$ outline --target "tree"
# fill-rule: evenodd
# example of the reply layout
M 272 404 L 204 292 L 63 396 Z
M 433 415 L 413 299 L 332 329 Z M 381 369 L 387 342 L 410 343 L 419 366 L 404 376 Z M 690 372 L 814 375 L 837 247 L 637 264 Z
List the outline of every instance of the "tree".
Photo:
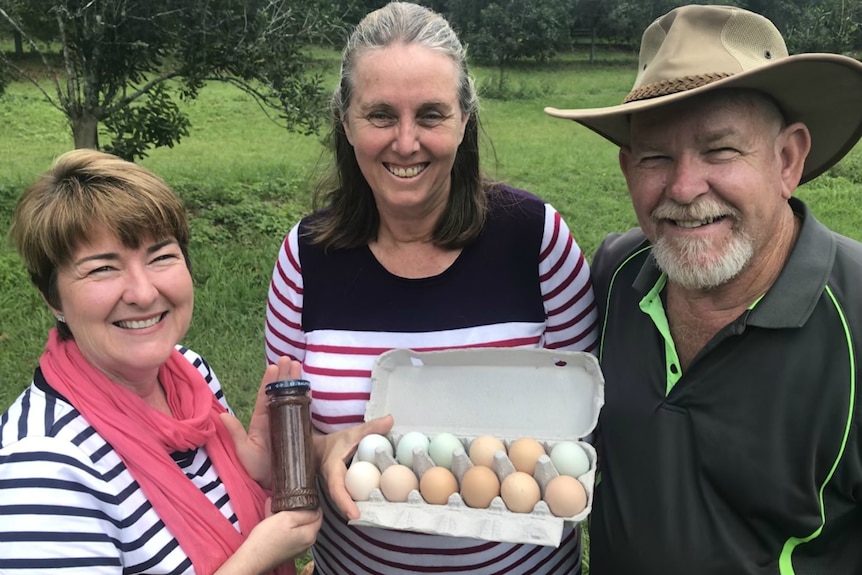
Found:
M 351 29 L 357 25 L 361 19 L 371 12 L 386 5 L 389 0 L 328 0 L 333 8 L 340 16 L 347 28 Z M 339 36 L 338 43 L 340 45 L 347 39 Z M 346 29 L 342 31 L 342 36 L 346 35 L 350 31 Z
M 644 30 L 657 18 L 679 6 L 690 4 L 725 5 L 740 5 L 740 0 L 699 0 L 695 2 L 680 2 L 676 0 L 615 0 L 608 16 L 605 20 L 608 24 L 607 34 L 612 38 L 635 49 L 639 47 Z
M 189 120 L 177 105 L 177 97 L 192 100 L 209 80 L 227 82 L 250 94 L 271 118 L 289 128 L 314 133 L 322 120 L 323 101 L 320 77 L 310 72 L 309 60 L 302 49 L 308 41 L 327 33 L 337 21 L 329 17 L 326 1 L 308 0 L 13 0 L 0 0 L 0 16 L 40 58 L 43 70 L 36 74 L 22 67 L 4 53 L 0 53 L 0 65 L 16 77 L 35 84 L 46 101 L 66 114 L 76 147 L 99 148 L 99 125 L 110 135 L 110 144 L 101 147 L 128 159 L 143 157 L 152 146 L 172 146 L 188 134 Z
M 522 59 L 532 59 L 538 61 L 546 61 L 556 53 L 558 49 L 568 43 L 569 24 L 563 17 L 569 11 L 561 8 L 561 2 L 557 0 L 534 0 L 527 2 L 520 0 L 499 0 L 481 8 L 478 27 L 469 27 L 465 33 L 472 54 L 479 59 L 493 63 L 497 66 L 499 74 L 498 90 L 502 91 L 504 84 L 504 72 L 506 67 L 514 61 Z
M 570 32 L 573 37 L 590 35 L 590 51 L 589 60 L 591 64 L 595 61 L 596 51 L 596 38 L 609 36 L 612 29 L 613 24 L 610 20 L 611 13 L 617 3 L 616 0 L 574 0 L 573 11 L 572 28 Z
M 698 0 L 698 4 L 722 4 L 738 6 L 763 15 L 770 19 L 782 33 L 791 53 L 810 52 L 848 52 L 862 48 L 862 1 L 858 0 Z M 675 0 L 577 0 L 589 4 L 597 4 L 603 7 L 612 6 L 607 21 L 606 35 L 633 46 L 638 46 L 643 31 L 653 19 L 680 5 L 694 2 L 679 3 Z
M 784 35 L 790 53 L 815 52 L 827 52 L 846 53 L 862 47 L 862 3 L 858 0 L 751 0 L 745 4 L 748 9 L 762 14 L 770 18 Z

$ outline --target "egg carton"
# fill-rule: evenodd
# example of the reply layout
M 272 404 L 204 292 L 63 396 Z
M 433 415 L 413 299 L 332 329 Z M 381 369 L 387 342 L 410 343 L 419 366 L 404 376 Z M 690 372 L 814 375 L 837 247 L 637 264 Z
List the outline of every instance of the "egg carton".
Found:
M 372 490 L 368 500 L 357 502 L 361 516 L 350 524 L 504 542 L 559 546 L 565 528 L 583 521 L 592 509 L 596 464 L 596 449 L 586 440 L 595 427 L 603 400 L 603 379 L 596 358 L 588 353 L 530 349 L 489 348 L 433 352 L 415 352 L 403 349 L 386 352 L 379 357 L 372 372 L 372 393 L 366 409 L 366 420 L 392 413 L 396 424 L 388 437 L 394 446 L 408 431 L 420 431 L 430 438 L 437 433 L 448 432 L 457 436 L 464 446 L 464 452 L 453 459 L 453 471 L 459 481 L 465 470 L 459 470 L 457 460 L 465 455 L 471 441 L 482 434 L 501 438 L 508 449 L 512 441 L 524 437 L 534 438 L 542 444 L 546 453 L 559 441 L 575 441 L 583 448 L 589 460 L 589 470 L 578 478 L 587 493 L 587 506 L 575 516 L 562 518 L 553 515 L 544 499 L 540 500 L 529 514 L 509 511 L 499 494 L 486 510 L 467 506 L 459 493 L 452 494 L 445 505 L 428 504 L 415 489 L 403 503 L 387 501 L 379 488 Z M 537 465 L 536 477 L 543 497 L 545 484 L 557 473 L 546 454 Z M 494 458 L 494 469 L 501 481 L 514 467 L 506 455 L 499 451 Z M 433 462 L 422 449 L 414 452 L 414 470 L 419 477 Z M 382 470 L 395 460 L 379 451 L 375 455 L 375 464 Z

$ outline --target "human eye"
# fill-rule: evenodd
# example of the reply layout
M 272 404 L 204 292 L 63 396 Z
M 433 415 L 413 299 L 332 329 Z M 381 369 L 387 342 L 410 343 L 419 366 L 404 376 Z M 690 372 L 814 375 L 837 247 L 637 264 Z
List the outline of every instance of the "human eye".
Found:
M 453 115 L 448 114 L 436 107 L 430 107 L 420 111 L 418 118 L 419 123 L 426 126 L 435 126 L 444 122 Z
M 639 156 L 637 162 L 640 167 L 648 168 L 653 167 L 657 167 L 670 160 L 669 156 L 658 154 L 646 154 Z
M 100 262 L 88 262 L 85 264 L 77 266 L 78 275 L 85 277 L 97 277 L 106 275 L 112 272 L 116 271 L 116 267 L 108 263 Z
M 182 253 L 178 245 L 174 244 L 169 245 L 161 248 L 157 251 L 153 253 L 151 260 L 151 264 L 161 264 L 170 263 L 183 259 Z
M 738 156 L 740 152 L 735 148 L 728 146 L 724 146 L 720 147 L 716 147 L 709 149 L 707 153 L 709 157 L 716 161 L 723 161 L 732 159 Z
M 424 114 L 419 120 L 420 125 L 427 127 L 434 127 L 439 125 L 444 122 L 446 118 L 441 115 L 437 114 Z
M 395 122 L 395 116 L 389 112 L 384 110 L 374 110 L 369 112 L 365 115 L 365 119 L 374 126 L 381 127 L 387 127 L 391 125 Z

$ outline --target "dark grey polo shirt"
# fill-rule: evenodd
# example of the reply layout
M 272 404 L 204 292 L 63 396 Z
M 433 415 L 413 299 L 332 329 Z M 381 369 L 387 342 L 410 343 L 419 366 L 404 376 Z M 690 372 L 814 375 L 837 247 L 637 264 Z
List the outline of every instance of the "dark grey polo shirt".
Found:
M 591 521 L 591 575 L 862 574 L 862 454 L 858 389 L 862 344 L 862 244 L 829 231 L 812 216 L 802 202 L 792 198 L 791 205 L 803 222 L 797 244 L 775 285 L 735 321 L 727 326 L 698 354 L 685 373 L 680 373 L 660 296 L 666 280 L 654 264 L 649 245 L 639 230 L 607 237 L 594 258 L 592 270 L 603 325 L 600 359 L 606 382 L 605 401 L 599 424 L 599 479 Z

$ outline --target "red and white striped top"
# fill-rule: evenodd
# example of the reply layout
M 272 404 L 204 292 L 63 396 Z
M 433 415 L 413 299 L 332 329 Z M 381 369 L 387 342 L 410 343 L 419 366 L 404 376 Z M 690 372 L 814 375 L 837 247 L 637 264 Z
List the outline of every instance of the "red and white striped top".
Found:
M 502 187 L 491 195 L 491 209 L 484 231 L 443 274 L 430 278 L 408 279 L 391 275 L 366 248 L 325 251 L 304 239 L 305 220 L 292 229 L 283 243 L 276 263 L 269 292 L 265 332 L 267 360 L 273 362 L 285 354 L 300 361 L 313 389 L 312 415 L 315 426 L 326 433 L 362 422 L 370 392 L 370 374 L 375 357 L 392 348 L 408 348 L 419 351 L 472 347 L 534 347 L 594 351 L 598 341 L 597 316 L 587 262 L 558 212 L 528 192 Z M 517 545 L 348 526 L 326 501 L 324 523 L 313 551 L 317 569 L 323 575 L 436 572 L 571 574 L 579 571 L 580 547 L 576 531 L 566 532 L 560 548 Z

